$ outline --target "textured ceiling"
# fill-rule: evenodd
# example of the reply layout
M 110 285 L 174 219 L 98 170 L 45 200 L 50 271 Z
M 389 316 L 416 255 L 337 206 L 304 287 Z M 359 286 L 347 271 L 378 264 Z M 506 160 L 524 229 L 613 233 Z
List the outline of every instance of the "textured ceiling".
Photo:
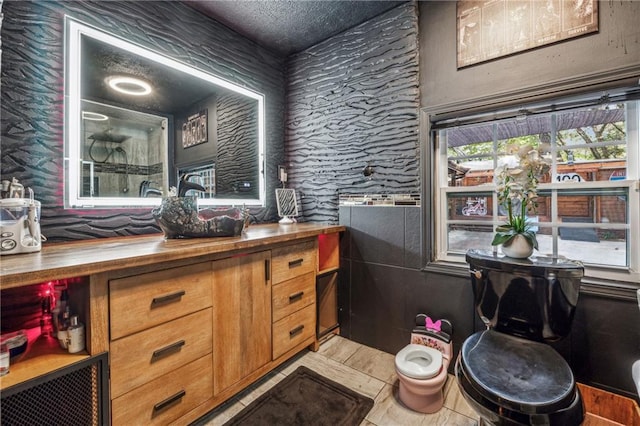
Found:
M 275 0 L 243 0 L 237 1 L 215 0 L 184 0 L 187 4 L 277 54 L 284 56 L 299 52 L 305 49 L 372 18 L 406 1 L 362 1 L 343 0 L 339 1 L 317 0 L 295 0 L 291 1 Z

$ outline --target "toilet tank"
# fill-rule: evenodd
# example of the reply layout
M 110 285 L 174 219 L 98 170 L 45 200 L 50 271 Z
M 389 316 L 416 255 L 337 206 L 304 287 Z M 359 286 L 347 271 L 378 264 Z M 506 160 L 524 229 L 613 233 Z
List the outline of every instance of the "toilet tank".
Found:
M 469 250 L 465 256 L 470 268 L 475 305 L 478 314 L 487 327 L 505 333 L 532 340 L 544 342 L 553 342 L 565 337 L 570 331 L 584 270 L 583 266 L 580 262 L 544 256 L 533 256 L 527 259 L 515 259 L 484 250 Z

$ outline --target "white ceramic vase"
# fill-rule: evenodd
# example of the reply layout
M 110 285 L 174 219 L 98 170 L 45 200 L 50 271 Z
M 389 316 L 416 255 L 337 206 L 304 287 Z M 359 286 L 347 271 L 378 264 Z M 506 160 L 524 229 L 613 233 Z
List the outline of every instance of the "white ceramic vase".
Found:
M 508 245 L 502 245 L 501 248 L 503 254 L 509 257 L 522 259 L 527 258 L 532 255 L 533 251 L 533 245 L 522 235 L 518 234 L 510 241 Z

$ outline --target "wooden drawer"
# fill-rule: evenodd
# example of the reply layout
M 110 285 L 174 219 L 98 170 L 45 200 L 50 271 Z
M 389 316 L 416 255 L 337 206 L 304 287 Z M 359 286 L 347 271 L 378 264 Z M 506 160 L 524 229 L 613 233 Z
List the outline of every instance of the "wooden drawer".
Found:
M 317 256 L 316 241 L 312 240 L 304 243 L 290 245 L 272 250 L 272 284 L 276 284 L 307 273 L 316 271 L 316 261 Z
M 288 316 L 273 324 L 273 358 L 274 360 L 295 346 L 314 336 L 315 334 L 315 327 L 316 305 L 312 304 Z
M 272 287 L 272 320 L 275 322 L 285 317 L 314 302 L 315 298 L 315 275 L 312 271 L 303 275 L 281 283 Z
M 177 419 L 209 399 L 213 397 L 212 362 L 212 355 L 210 354 L 199 359 L 154 380 L 132 391 L 112 400 L 112 425 L 144 425 L 167 424 Z
M 110 281 L 110 319 L 111 339 L 114 340 L 122 337 L 211 306 L 212 302 L 212 278 L 211 263 L 207 262 L 198 264 L 164 270 Z
M 203 310 L 112 342 L 110 346 L 111 384 L 111 397 L 115 398 L 143 384 L 212 352 L 212 307 Z

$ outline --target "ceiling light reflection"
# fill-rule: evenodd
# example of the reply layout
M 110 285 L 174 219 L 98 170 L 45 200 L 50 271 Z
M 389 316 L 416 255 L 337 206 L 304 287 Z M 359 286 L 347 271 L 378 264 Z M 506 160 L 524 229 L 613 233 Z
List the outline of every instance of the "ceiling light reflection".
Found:
M 109 119 L 109 117 L 103 114 L 87 111 L 82 111 L 82 119 L 96 121 L 105 121 Z
M 106 79 L 108 84 L 112 89 L 124 94 L 136 96 L 142 96 L 150 94 L 152 90 L 150 85 L 146 82 L 138 78 L 123 76 L 113 76 Z

